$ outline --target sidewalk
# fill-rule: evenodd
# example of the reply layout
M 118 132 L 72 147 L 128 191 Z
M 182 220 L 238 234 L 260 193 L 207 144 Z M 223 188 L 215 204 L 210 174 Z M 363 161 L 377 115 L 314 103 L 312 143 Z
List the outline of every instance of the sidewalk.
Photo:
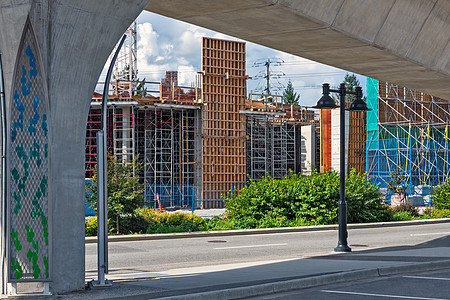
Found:
M 226 264 L 211 266 L 174 269 L 158 272 L 151 272 L 115 275 L 106 277 L 114 281 L 113 288 L 100 288 L 51 297 L 56 299 L 158 299 L 162 298 L 175 299 L 234 299 L 299 289 L 335 283 L 379 277 L 384 276 L 442 269 L 450 269 L 450 236 L 444 236 L 425 243 L 412 246 L 402 246 L 364 250 L 359 250 L 356 244 L 352 253 L 343 253 L 339 254 L 332 252 L 320 255 L 313 255 L 307 258 L 247 263 Z

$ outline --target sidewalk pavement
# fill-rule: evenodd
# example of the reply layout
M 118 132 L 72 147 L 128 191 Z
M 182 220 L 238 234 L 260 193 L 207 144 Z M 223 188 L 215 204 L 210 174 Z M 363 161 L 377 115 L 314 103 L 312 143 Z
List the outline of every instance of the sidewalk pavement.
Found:
M 351 253 L 334 253 L 315 255 L 306 258 L 217 265 L 168 270 L 164 271 L 126 274 L 106 276 L 114 282 L 113 286 L 108 288 L 95 288 L 63 295 L 48 297 L 55 299 L 236 299 L 288 291 L 335 283 L 366 279 L 392 275 L 446 269 L 450 269 L 450 236 L 444 236 L 419 245 L 360 250 L 356 246 Z M 402 226 L 416 224 L 416 222 L 397 222 L 388 224 L 378 223 L 378 226 Z M 314 230 L 336 230 L 331 226 L 315 226 Z M 425 223 L 449 222 L 450 219 L 444 220 L 429 220 Z M 360 224 L 359 226 L 376 226 L 376 224 Z M 199 237 L 195 235 L 186 235 L 182 238 Z M 252 234 L 247 231 L 239 234 Z M 93 278 L 86 278 L 87 282 Z M 259 230 L 253 232 L 260 234 Z

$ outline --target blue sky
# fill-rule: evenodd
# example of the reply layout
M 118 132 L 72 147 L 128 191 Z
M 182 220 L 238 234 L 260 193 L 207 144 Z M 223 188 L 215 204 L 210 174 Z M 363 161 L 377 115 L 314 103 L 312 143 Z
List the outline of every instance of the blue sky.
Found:
M 145 11 L 137 18 L 138 28 L 138 77 L 150 81 L 158 81 L 164 77 L 165 71 L 177 70 L 179 74 L 179 84 L 189 86 L 195 82 L 195 74 L 200 71 L 201 63 L 201 38 L 205 36 L 230 40 L 240 40 L 235 38 L 193 25 Z M 326 82 L 337 87 L 347 72 L 339 69 L 252 43 L 247 42 L 246 46 L 247 54 L 247 73 L 252 79 L 248 80 L 248 91 L 260 92 L 265 86 L 265 81 L 262 76 L 265 70 L 264 63 L 268 59 L 274 62 L 271 68 L 271 72 L 279 75 L 270 82 L 272 91 L 278 90 L 280 94 L 290 79 L 296 92 L 300 93 L 300 104 L 307 106 L 313 106 L 321 96 L 321 85 Z M 365 77 L 357 75 L 361 85 L 365 91 Z

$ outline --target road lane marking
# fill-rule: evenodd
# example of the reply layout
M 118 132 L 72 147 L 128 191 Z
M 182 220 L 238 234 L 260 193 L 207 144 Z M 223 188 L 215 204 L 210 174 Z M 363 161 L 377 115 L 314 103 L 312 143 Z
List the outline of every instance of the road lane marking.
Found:
M 321 292 L 330 293 L 343 294 L 354 295 L 369 296 L 376 297 L 393 298 L 408 299 L 427 300 L 448 300 L 450 299 L 434 298 L 423 297 L 405 296 L 397 295 L 377 294 L 367 293 L 353 292 L 341 291 L 325 290 L 321 290 Z
M 213 248 L 215 250 L 222 250 L 233 249 L 250 248 L 267 247 L 281 246 L 285 246 L 289 244 L 287 243 L 283 243 L 279 244 L 270 244 L 254 245 L 236 246 L 227 247 L 223 247 Z
M 414 276 L 402 276 L 405 278 L 410 278 L 421 279 L 438 280 L 450 281 L 450 278 L 446 278 L 430 277 Z
M 426 233 L 414 234 L 410 234 L 410 236 L 420 236 L 435 235 L 445 235 L 450 234 L 450 232 L 442 232 L 438 233 Z

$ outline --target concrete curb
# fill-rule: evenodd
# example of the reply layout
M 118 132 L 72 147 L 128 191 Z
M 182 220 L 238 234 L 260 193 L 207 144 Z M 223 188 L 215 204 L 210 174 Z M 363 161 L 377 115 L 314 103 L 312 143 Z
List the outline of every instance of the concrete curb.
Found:
M 445 260 L 441 261 L 429 262 L 391 267 L 384 267 L 371 269 L 350 271 L 334 274 L 330 274 L 306 278 L 283 281 L 251 286 L 191 294 L 159 298 L 158 299 L 184 300 L 211 299 L 223 300 L 228 299 L 237 299 L 247 297 L 253 297 L 315 287 L 324 285 L 350 281 L 351 280 L 361 280 L 385 276 L 389 276 L 415 272 L 431 271 L 450 268 L 450 260 Z
M 313 226 L 293 227 L 271 228 L 235 230 L 217 231 L 197 232 L 158 234 L 138 234 L 134 235 L 112 236 L 107 237 L 109 242 L 135 241 L 146 240 L 177 239 L 185 238 L 216 237 L 243 235 L 265 234 L 269 234 L 291 232 L 305 232 L 316 231 L 337 230 L 339 225 L 335 224 L 336 225 L 325 225 Z M 441 219 L 430 219 L 406 221 L 386 222 L 349 224 L 347 229 L 362 229 L 369 228 L 392 227 L 402 226 L 421 225 L 429 224 L 450 223 L 450 218 L 445 218 Z M 85 237 L 85 244 L 93 243 L 97 243 L 97 237 Z

